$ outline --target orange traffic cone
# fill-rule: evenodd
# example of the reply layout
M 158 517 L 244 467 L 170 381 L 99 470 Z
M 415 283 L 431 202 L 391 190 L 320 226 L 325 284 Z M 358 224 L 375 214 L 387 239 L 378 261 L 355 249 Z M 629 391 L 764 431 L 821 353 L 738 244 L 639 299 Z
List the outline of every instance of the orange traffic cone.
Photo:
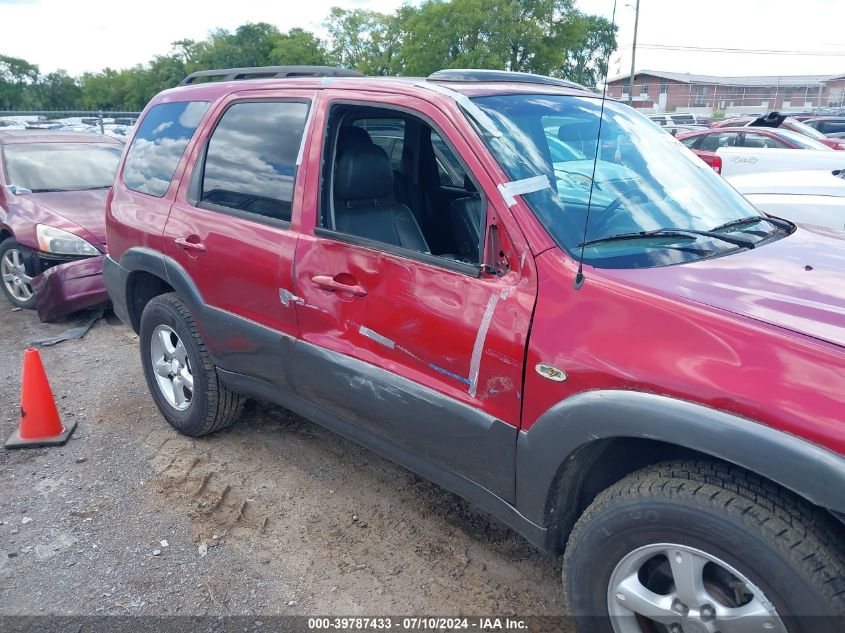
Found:
M 61 422 L 43 365 L 37 349 L 31 348 L 25 351 L 23 369 L 20 420 L 19 427 L 5 443 L 6 449 L 60 445 L 66 442 L 75 429 L 75 421 L 66 427 Z

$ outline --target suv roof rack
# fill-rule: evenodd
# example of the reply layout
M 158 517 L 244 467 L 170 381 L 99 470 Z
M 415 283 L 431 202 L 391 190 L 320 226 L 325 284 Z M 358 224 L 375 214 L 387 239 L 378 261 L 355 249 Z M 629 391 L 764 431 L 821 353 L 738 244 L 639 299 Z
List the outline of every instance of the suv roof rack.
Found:
M 563 79 L 523 72 L 479 69 L 444 69 L 435 72 L 428 76 L 427 80 L 446 82 L 508 82 L 542 84 L 586 90 L 587 88 L 577 83 Z
M 362 77 L 363 73 L 353 70 L 339 67 L 298 65 L 299 66 L 270 66 L 221 69 L 197 71 L 186 76 L 179 84 L 181 86 L 195 83 L 198 78 L 210 78 L 223 81 L 293 77 Z

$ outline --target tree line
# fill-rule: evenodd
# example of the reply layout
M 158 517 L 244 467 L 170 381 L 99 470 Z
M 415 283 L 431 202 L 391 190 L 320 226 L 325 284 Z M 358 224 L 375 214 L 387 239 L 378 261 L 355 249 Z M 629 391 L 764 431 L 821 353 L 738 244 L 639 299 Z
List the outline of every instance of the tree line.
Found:
M 156 92 L 175 86 L 190 72 L 207 69 L 275 65 L 336 65 L 358 70 L 367 75 L 425 76 L 441 68 L 483 68 L 530 72 L 561 77 L 594 87 L 606 75 L 608 55 L 616 48 L 616 27 L 602 17 L 586 14 L 574 8 L 574 0 L 427 0 L 417 6 L 405 5 L 390 14 L 361 9 L 332 8 L 323 25 L 327 36 L 323 38 L 298 27 L 285 32 L 268 23 L 247 23 L 232 31 L 217 29 L 202 41 L 185 39 L 174 42 L 169 52 L 128 69 L 117 70 L 110 68 L 73 77 L 61 70 L 41 75 L 38 66 L 22 59 L 0 55 L 0 110 L 39 110 L 68 109 L 141 110 Z

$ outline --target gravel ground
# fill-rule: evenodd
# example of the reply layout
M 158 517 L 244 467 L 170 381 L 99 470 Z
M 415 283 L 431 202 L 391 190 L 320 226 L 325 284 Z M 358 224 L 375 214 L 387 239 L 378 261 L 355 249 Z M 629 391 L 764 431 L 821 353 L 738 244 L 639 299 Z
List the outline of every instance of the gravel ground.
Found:
M 203 439 L 190 439 L 174 432 L 158 413 L 148 393 L 138 359 L 137 337 L 110 313 L 83 338 L 43 349 L 41 354 L 63 419 L 78 421 L 76 433 L 64 447 L 0 452 L 0 615 L 264 615 L 485 614 L 560 615 L 559 561 L 535 551 L 515 533 L 445 490 L 279 407 L 250 402 L 241 421 L 228 430 Z M 0 300 L 0 442 L 18 425 L 21 356 L 30 339 L 60 332 L 82 319 L 44 326 L 31 311 L 13 311 Z

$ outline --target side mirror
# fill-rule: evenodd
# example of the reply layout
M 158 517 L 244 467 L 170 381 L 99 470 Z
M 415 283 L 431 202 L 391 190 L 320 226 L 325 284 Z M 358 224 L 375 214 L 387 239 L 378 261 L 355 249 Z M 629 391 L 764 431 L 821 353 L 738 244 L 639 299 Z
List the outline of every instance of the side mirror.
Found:
M 30 189 L 12 184 L 10 185 L 6 185 L 4 188 L 7 192 L 15 196 L 22 195 L 32 194 L 33 193 Z

